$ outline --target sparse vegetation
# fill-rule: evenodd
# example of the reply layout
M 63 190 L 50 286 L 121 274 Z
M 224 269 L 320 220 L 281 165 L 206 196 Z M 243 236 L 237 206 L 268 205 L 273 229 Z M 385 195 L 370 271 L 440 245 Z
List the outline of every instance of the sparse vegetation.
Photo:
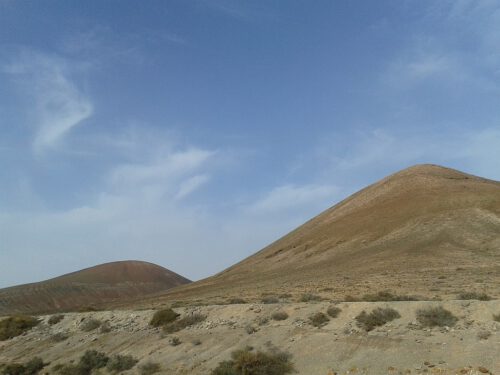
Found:
M 294 367 L 291 361 L 291 356 L 287 353 L 274 350 L 266 353 L 259 351 L 255 352 L 250 348 L 246 348 L 246 349 L 234 351 L 231 355 L 231 360 L 220 362 L 217 368 L 212 371 L 210 375 L 285 375 L 294 371 Z
M 329 319 L 327 315 L 321 312 L 320 312 L 313 314 L 309 319 L 311 325 L 312 325 L 319 328 L 322 327 L 328 323 L 330 319 Z
M 0 321 L 0 341 L 2 341 L 10 339 L 20 335 L 28 331 L 34 327 L 39 324 L 39 320 L 31 316 L 18 315 L 9 317 Z
M 181 344 L 181 341 L 179 337 L 175 336 L 173 336 L 169 341 L 170 345 L 173 346 L 177 346 Z
M 417 310 L 416 314 L 417 320 L 421 325 L 425 327 L 446 326 L 450 327 L 454 326 L 458 319 L 457 317 L 453 315 L 450 311 L 445 309 L 441 306 L 436 307 L 430 307 Z
M 266 296 L 261 299 L 261 301 L 262 303 L 267 304 L 272 304 L 279 303 L 279 299 L 277 297 L 273 296 Z
M 2 368 L 1 375 L 37 375 L 46 365 L 40 357 L 35 357 L 24 364 L 20 364 L 16 363 L 12 364 L 9 364 Z
M 335 318 L 337 317 L 342 310 L 339 308 L 335 306 L 329 306 L 327 310 L 327 313 L 330 317 Z
M 48 324 L 50 325 L 54 325 L 58 323 L 64 319 L 64 315 L 60 314 L 56 314 L 58 315 L 52 315 L 48 320 Z
M 247 301 L 241 298 L 232 298 L 227 302 L 230 304 L 246 304 L 247 302 Z
M 51 340 L 54 342 L 61 342 L 67 340 L 69 337 L 67 333 L 61 332 L 57 332 L 59 333 L 56 333 L 51 336 Z
M 180 319 L 174 321 L 163 326 L 163 331 L 166 333 L 172 333 L 177 332 L 189 326 L 191 326 L 201 322 L 205 320 L 207 316 L 197 313 L 192 314 L 184 317 Z
M 59 364 L 53 367 L 53 371 L 57 374 L 62 375 L 90 375 L 94 370 L 102 368 L 106 366 L 109 361 L 109 357 L 104 353 L 93 350 L 87 350 L 80 358 L 78 364 Z
M 106 321 L 102 323 L 99 329 L 100 333 L 107 333 L 111 332 L 111 324 L 107 321 Z
M 386 301 L 384 302 L 393 301 L 418 301 L 419 299 L 418 297 L 414 296 L 399 295 L 395 295 L 388 291 L 379 291 L 378 293 L 374 294 L 365 294 L 361 299 L 364 301 L 371 302 Z
M 323 297 L 309 293 L 304 293 L 300 298 L 300 302 L 306 302 L 321 301 Z
M 479 340 L 486 340 L 491 336 L 491 332 L 490 331 L 482 330 L 477 333 L 477 336 Z
M 151 375 L 157 373 L 161 371 L 161 367 L 160 364 L 152 362 L 148 362 L 139 366 L 139 369 L 140 375 Z
M 461 300 L 474 300 L 487 301 L 491 300 L 491 297 L 485 293 L 471 292 L 462 292 L 458 294 L 457 298 Z
M 274 312 L 271 316 L 273 320 L 279 321 L 286 320 L 288 318 L 288 314 L 286 312 L 282 311 L 276 311 L 278 312 Z
M 118 354 L 112 356 L 107 363 L 106 368 L 109 372 L 113 373 L 117 373 L 119 372 L 128 370 L 134 367 L 138 361 L 138 360 L 130 355 L 122 355 Z
M 80 329 L 85 332 L 89 332 L 94 330 L 100 327 L 102 323 L 100 320 L 94 318 L 90 318 L 90 317 L 83 320 L 80 325 Z
M 177 313 L 170 308 L 165 309 L 161 310 L 155 312 L 149 324 L 154 327 L 157 327 L 164 326 L 173 322 L 181 315 Z
M 376 308 L 369 314 L 363 311 L 355 318 L 358 326 L 362 328 L 366 331 L 370 331 L 379 326 L 382 326 L 391 321 L 395 319 L 400 318 L 400 314 L 395 310 L 391 308 Z

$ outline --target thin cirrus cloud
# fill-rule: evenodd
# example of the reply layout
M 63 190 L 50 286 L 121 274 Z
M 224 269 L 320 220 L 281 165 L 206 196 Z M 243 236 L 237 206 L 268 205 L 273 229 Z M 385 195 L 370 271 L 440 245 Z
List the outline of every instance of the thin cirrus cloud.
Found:
M 15 54 L 15 58 L 3 66 L 3 71 L 9 75 L 14 77 L 22 84 L 35 104 L 31 116 L 35 130 L 32 146 L 33 152 L 37 155 L 42 155 L 46 152 L 57 148 L 70 131 L 92 115 L 93 111 L 93 106 L 91 102 L 76 86 L 68 77 L 70 65 L 62 58 L 23 49 Z

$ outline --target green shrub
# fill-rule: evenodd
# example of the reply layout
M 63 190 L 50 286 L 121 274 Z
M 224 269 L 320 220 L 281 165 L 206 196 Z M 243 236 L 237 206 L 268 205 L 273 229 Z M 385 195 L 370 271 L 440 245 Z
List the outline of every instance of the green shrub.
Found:
M 272 351 L 265 353 L 260 351 L 254 352 L 248 348 L 247 349 L 234 351 L 231 355 L 231 360 L 220 362 L 217 368 L 212 371 L 210 375 L 283 375 L 294 372 L 294 367 L 291 361 L 291 357 L 288 353 L 277 351 Z
M 174 311 L 170 308 L 161 310 L 155 312 L 150 322 L 150 326 L 157 327 L 164 326 L 167 324 L 174 322 L 180 315 Z
M 474 300 L 487 301 L 492 300 L 490 296 L 484 293 L 470 292 L 462 292 L 456 297 L 461 300 Z
M 282 311 L 277 311 L 279 312 L 274 312 L 271 316 L 273 320 L 279 321 L 286 320 L 288 318 L 288 314 L 286 312 Z
M 493 316 L 493 320 L 497 322 L 500 322 L 500 313 L 498 314 L 494 314 Z
M 92 318 L 85 318 L 85 319 L 80 325 L 80 329 L 85 332 L 89 332 L 96 329 L 100 327 L 102 323 L 100 320 Z
M 321 312 L 319 312 L 314 314 L 309 318 L 309 320 L 311 325 L 312 325 L 319 328 L 325 326 L 329 321 L 330 320 L 327 315 Z
M 122 355 L 118 354 L 112 356 L 107 363 L 106 368 L 110 373 L 115 373 L 128 370 L 134 367 L 138 361 L 138 360 L 130 355 Z
M 393 294 L 388 291 L 379 291 L 378 293 L 374 294 L 365 294 L 362 298 L 363 301 L 371 302 L 386 301 L 384 302 L 393 301 L 415 301 L 419 300 L 419 298 L 414 296 L 396 295 Z
M 266 296 L 261 299 L 261 301 L 262 303 L 267 304 L 272 304 L 279 303 L 279 299 L 277 297 L 273 296 Z
M 322 297 L 310 293 L 306 293 L 302 295 L 300 299 L 300 302 L 304 302 L 321 301 L 322 299 Z
M 449 311 L 440 306 L 438 307 L 430 307 L 417 310 L 416 315 L 418 321 L 421 325 L 425 327 L 446 326 L 453 327 L 458 320 L 459 319 Z
M 9 364 L 5 366 L 2 370 L 2 375 L 37 375 L 46 365 L 40 357 L 35 357 L 24 364 Z
M 139 366 L 139 371 L 141 375 L 151 375 L 157 373 L 161 371 L 161 367 L 160 364 L 151 362 L 147 362 Z
M 39 324 L 39 320 L 33 317 L 29 316 L 18 315 L 9 317 L 0 321 L 0 342 L 20 335 L 28 331 L 34 327 Z
M 206 316 L 198 313 L 194 313 L 177 320 L 167 324 L 163 326 L 163 331 L 166 333 L 172 333 L 177 332 L 189 326 L 191 326 L 201 322 L 205 320 Z
M 64 315 L 60 314 L 56 314 L 58 315 L 52 315 L 48 320 L 48 324 L 50 325 L 54 325 L 58 323 L 64 319 Z
M 339 308 L 335 306 L 329 306 L 327 310 L 327 313 L 330 317 L 335 318 L 337 317 L 342 310 Z
M 94 350 L 87 350 L 84 354 L 80 359 L 78 365 L 79 368 L 84 371 L 85 374 L 91 374 L 92 370 L 102 368 L 106 366 L 110 358 L 105 354 L 101 352 Z
M 367 331 L 371 331 L 376 327 L 381 326 L 395 319 L 400 318 L 400 314 L 395 310 L 391 308 L 376 308 L 369 314 L 363 311 L 356 317 L 357 325 Z

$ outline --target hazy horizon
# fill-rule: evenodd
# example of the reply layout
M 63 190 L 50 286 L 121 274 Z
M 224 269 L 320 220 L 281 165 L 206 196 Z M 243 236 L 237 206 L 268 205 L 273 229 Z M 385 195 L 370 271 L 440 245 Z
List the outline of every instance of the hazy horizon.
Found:
M 500 181 L 500 27 L 500 1 L 476 2 L 472 1 L 338 2 L 204 0 L 137 3 L 130 1 L 0 1 L 0 287 L 38 281 L 107 262 L 130 259 L 154 262 L 194 281 L 216 273 L 255 252 L 362 187 L 399 170 L 418 163 L 437 164 Z

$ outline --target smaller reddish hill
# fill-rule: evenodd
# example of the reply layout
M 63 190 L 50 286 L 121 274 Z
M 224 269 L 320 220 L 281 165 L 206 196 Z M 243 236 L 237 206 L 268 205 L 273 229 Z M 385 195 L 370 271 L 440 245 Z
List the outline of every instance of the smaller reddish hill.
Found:
M 189 280 L 165 268 L 151 263 L 139 261 L 119 261 L 99 265 L 40 282 L 0 289 L 0 315 L 4 315 L 16 313 L 49 313 L 63 311 L 72 311 L 93 307 L 97 308 L 112 303 L 124 303 L 145 295 L 165 291 L 176 286 L 187 284 Z

